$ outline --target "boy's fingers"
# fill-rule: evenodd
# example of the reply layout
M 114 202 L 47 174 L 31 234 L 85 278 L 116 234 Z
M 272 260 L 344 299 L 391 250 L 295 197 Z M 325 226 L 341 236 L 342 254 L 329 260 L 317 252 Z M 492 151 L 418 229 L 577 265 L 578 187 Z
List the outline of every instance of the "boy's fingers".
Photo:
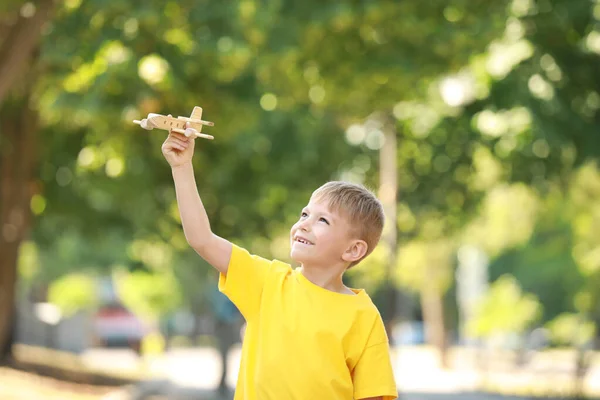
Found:
M 183 146 L 187 147 L 189 144 L 189 142 L 172 137 L 172 138 L 168 139 L 175 143 L 177 143 Z
M 167 147 L 176 148 L 181 150 L 186 149 L 189 147 L 189 144 L 178 141 L 177 140 L 169 139 L 166 144 Z
M 186 141 L 187 141 L 188 138 L 183 134 L 179 133 L 180 132 L 169 131 L 169 137 L 176 138 Z
M 164 143 L 163 148 L 163 149 L 168 150 L 173 149 L 177 149 L 181 150 L 182 147 L 183 149 L 183 145 L 171 140 L 168 140 Z
M 176 139 L 178 140 L 187 141 L 187 138 L 182 134 L 177 132 L 171 131 L 169 131 L 169 135 L 167 139 Z

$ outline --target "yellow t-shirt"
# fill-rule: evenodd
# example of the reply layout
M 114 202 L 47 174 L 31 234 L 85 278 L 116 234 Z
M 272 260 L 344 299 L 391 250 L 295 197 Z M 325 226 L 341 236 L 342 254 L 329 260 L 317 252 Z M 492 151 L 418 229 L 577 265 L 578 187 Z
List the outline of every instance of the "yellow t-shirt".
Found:
M 386 399 L 396 399 L 397 391 L 392 370 L 387 336 L 379 312 L 364 290 L 355 290 L 356 296 L 332 292 L 315 285 L 288 264 L 251 255 L 245 250 L 234 245 L 227 275 L 220 275 L 219 288 L 239 309 L 247 321 L 235 400 L 348 400 L 382 396 Z

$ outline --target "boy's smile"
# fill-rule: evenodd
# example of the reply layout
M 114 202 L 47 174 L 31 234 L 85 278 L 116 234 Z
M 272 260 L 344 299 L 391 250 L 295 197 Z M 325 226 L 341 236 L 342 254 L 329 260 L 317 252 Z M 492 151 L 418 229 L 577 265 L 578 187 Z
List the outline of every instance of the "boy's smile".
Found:
M 298 235 L 296 235 L 294 239 L 294 242 L 297 242 L 301 244 L 309 245 L 313 245 L 315 244 L 311 242 L 302 236 Z

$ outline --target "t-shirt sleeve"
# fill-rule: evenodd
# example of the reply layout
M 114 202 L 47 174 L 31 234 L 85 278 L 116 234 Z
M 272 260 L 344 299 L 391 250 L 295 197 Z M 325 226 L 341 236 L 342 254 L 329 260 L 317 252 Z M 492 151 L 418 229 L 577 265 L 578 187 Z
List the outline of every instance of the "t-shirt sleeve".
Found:
M 271 262 L 258 256 L 250 255 L 248 251 L 240 247 L 233 245 L 230 259 L 226 276 L 222 274 L 219 275 L 218 289 L 228 297 L 236 306 L 240 311 L 246 320 L 251 319 L 258 314 L 262 293 L 265 283 L 267 274 L 271 266 Z
M 360 399 L 381 396 L 385 399 L 389 400 L 397 398 L 397 387 L 394 378 L 390 354 L 389 343 L 382 319 L 377 312 L 377 317 L 374 323 L 366 345 L 359 359 L 352 372 L 352 376 L 354 388 L 354 399 Z

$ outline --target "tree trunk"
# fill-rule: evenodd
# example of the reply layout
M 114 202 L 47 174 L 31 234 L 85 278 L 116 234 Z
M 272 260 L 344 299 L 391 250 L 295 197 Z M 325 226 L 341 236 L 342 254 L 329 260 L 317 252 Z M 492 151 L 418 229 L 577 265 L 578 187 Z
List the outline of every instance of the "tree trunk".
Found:
M 590 363 L 590 359 L 591 355 L 582 345 L 577 346 L 576 353 L 576 367 L 574 373 L 574 380 L 573 399 L 585 399 L 586 397 L 584 384 L 585 382 L 585 378 L 589 369 Z
M 32 16 L 22 13 L 14 19 L 14 23 L 7 26 L 3 26 L 4 40 L 0 41 L 0 104 L 2 104 L 20 77 L 27 68 L 27 65 L 40 40 L 42 30 L 44 25 L 51 17 L 54 6 L 54 0 L 40 0 L 34 3 L 35 11 Z
M 578 339 L 573 341 L 576 343 L 576 355 L 574 375 L 573 379 L 574 385 L 572 398 L 577 399 L 585 399 L 586 397 L 584 383 L 585 383 L 585 379 L 589 369 L 593 350 L 595 346 L 593 345 L 589 349 L 587 343 L 578 343 Z M 586 322 L 593 321 L 587 313 L 585 316 L 580 316 L 578 320 L 577 332 Z M 590 339 L 593 341 L 594 344 L 594 339 Z
M 397 297 L 397 290 L 394 284 L 393 274 L 397 264 L 397 197 L 398 189 L 397 166 L 397 133 L 395 127 L 395 120 L 386 115 L 377 117 L 383 126 L 384 140 L 384 144 L 380 150 L 380 178 L 379 197 L 384 208 L 385 214 L 387 220 L 385 229 L 382 236 L 382 241 L 389 251 L 389 255 L 388 264 L 386 270 L 386 277 L 385 288 L 387 308 L 384 322 L 390 343 L 393 345 L 392 327 L 397 313 L 396 307 Z
M 36 156 L 34 135 L 37 129 L 37 113 L 29 107 L 29 98 L 27 94 L 21 101 L 4 104 L 0 112 L 0 294 L 0 359 L 6 359 L 10 354 L 11 342 L 14 330 L 15 296 L 18 252 L 20 245 L 28 233 L 31 222 L 30 202 L 34 191 L 34 168 Z
M 426 331 L 426 337 L 427 343 L 434 346 L 439 351 L 440 363 L 441 367 L 445 369 L 449 366 L 447 350 L 448 350 L 444 317 L 443 299 L 441 294 L 433 288 L 425 288 L 421 292 L 421 301 L 424 323 Z
M 50 20 L 54 6 L 54 0 L 40 0 L 34 3 L 34 14 L 21 13 L 9 24 L 2 26 L 2 31 L 6 33 L 0 42 L 0 360 L 4 360 L 10 355 L 14 334 L 17 263 L 19 248 L 29 229 L 31 217 L 30 202 L 34 190 L 33 173 L 36 157 L 34 136 L 37 129 L 37 112 L 30 107 L 30 94 L 35 78 L 31 72 L 42 31 L 44 25 Z

